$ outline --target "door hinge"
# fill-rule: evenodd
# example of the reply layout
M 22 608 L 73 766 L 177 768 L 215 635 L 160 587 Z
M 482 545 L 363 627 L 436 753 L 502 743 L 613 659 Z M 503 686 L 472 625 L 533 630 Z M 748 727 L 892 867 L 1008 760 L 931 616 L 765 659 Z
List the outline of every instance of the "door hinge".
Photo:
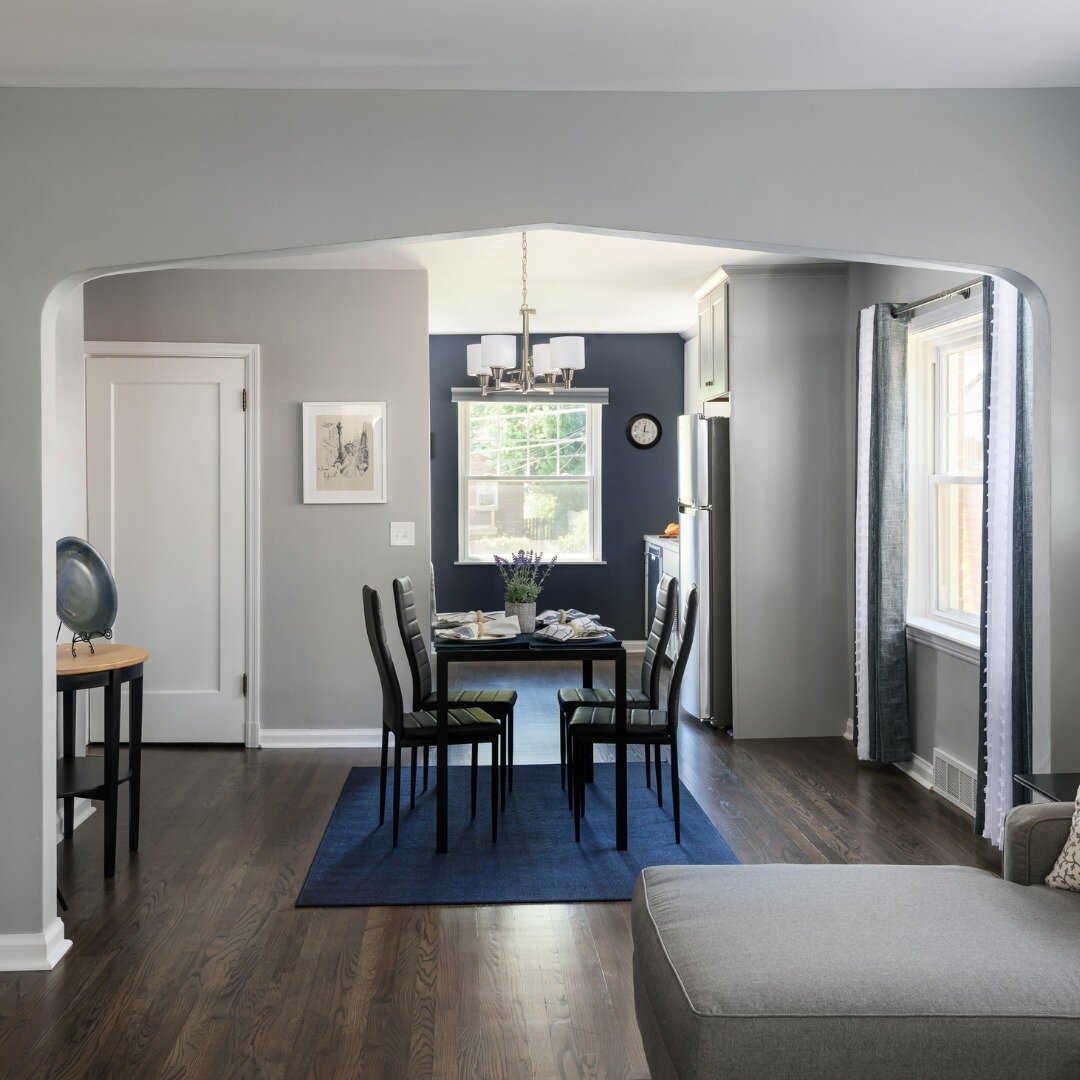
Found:
M 248 676 L 246 672 L 242 676 L 242 696 L 246 698 L 248 695 Z
M 248 392 L 245 387 L 242 391 L 242 411 L 247 411 L 248 407 Z

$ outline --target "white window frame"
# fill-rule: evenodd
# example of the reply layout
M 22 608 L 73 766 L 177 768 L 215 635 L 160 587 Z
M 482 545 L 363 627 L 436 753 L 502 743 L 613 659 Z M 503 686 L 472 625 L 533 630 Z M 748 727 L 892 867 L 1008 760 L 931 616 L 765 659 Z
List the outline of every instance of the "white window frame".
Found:
M 556 552 L 544 552 L 545 555 L 557 555 L 560 565 L 603 565 L 602 548 L 601 426 L 603 405 L 586 401 L 586 475 L 571 477 L 491 477 L 470 475 L 468 446 L 469 414 L 473 404 L 514 404 L 514 401 L 484 402 L 459 401 L 458 406 L 458 530 L 459 536 L 457 565 L 489 565 L 494 563 L 494 555 L 468 556 L 468 530 L 469 514 L 468 501 L 469 481 L 496 479 L 500 482 L 527 482 L 534 481 L 580 483 L 583 479 L 588 482 L 590 538 L 592 551 L 589 556 L 566 556 Z
M 943 413 L 939 409 L 944 371 L 937 359 L 943 352 L 982 334 L 982 301 L 979 295 L 915 317 L 909 325 L 908 374 L 909 414 L 909 562 L 907 615 L 908 637 L 974 663 L 979 661 L 979 618 L 939 609 L 936 605 L 938 572 L 937 489 L 941 484 L 986 484 L 984 479 L 938 473 L 938 448 L 943 446 Z

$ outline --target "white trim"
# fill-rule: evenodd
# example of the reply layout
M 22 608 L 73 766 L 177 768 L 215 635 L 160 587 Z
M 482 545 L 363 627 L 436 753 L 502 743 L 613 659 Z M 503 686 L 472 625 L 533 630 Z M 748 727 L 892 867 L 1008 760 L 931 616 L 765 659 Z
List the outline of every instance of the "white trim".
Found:
M 128 357 L 132 356 L 177 357 L 238 358 L 244 361 L 248 404 L 245 414 L 245 481 L 246 649 L 246 672 L 248 676 L 248 693 L 245 704 L 244 746 L 256 749 L 260 744 L 261 574 L 261 505 L 259 479 L 261 444 L 260 417 L 260 346 L 256 344 L 206 343 L 85 341 L 84 357 Z
M 855 689 L 858 732 L 859 736 L 857 750 L 860 760 L 869 759 L 869 657 L 867 636 L 869 627 L 869 492 L 870 470 L 870 430 L 872 421 L 873 395 L 875 308 L 870 306 L 860 311 L 857 354 L 857 380 L 855 548 Z
M 729 280 L 728 274 L 722 266 L 714 272 L 693 291 L 693 298 L 697 301 L 702 299 L 715 288 L 721 284 Z
M 74 801 L 72 830 L 76 829 L 94 813 L 95 809 L 90 800 L 82 797 L 76 797 Z M 64 839 L 63 832 L 63 802 L 58 799 L 57 810 L 57 836 L 56 843 L 58 844 Z
M 854 741 L 854 720 L 850 716 L 846 721 L 843 737 L 849 741 Z
M 52 970 L 72 946 L 71 940 L 64 938 L 64 927 L 61 919 L 56 916 L 43 932 L 33 933 L 0 935 L 0 971 L 11 972 Z
M 262 749 L 339 748 L 381 748 L 381 728 L 339 729 L 311 728 L 290 729 L 280 728 L 262 728 L 260 735 Z
M 940 624 L 930 619 L 909 620 L 906 630 L 907 640 L 929 647 L 968 663 L 978 665 L 980 661 L 980 646 L 978 633 L 963 630 L 948 624 Z
M 894 767 L 914 780 L 922 786 L 928 789 L 933 789 L 933 781 L 934 775 L 932 763 L 917 755 L 913 755 L 912 760 L 905 762 L 894 762 Z
M 644 640 L 623 640 L 623 644 L 625 651 L 633 653 L 644 652 L 647 642 Z
M 457 474 L 458 502 L 457 512 L 458 556 L 454 565 L 491 565 L 495 561 L 493 556 L 468 557 L 468 480 L 487 480 L 524 483 L 534 479 L 551 482 L 579 483 L 583 480 L 587 481 L 589 496 L 591 553 L 588 557 L 570 558 L 557 553 L 561 565 L 606 565 L 603 556 L 602 508 L 602 467 L 603 405 L 587 403 L 586 456 L 587 475 L 580 477 L 502 477 L 470 476 L 468 470 L 468 413 L 470 406 L 477 402 L 463 401 L 459 403 L 457 422 L 458 454 Z M 513 401 L 484 402 L 494 404 L 513 404 Z

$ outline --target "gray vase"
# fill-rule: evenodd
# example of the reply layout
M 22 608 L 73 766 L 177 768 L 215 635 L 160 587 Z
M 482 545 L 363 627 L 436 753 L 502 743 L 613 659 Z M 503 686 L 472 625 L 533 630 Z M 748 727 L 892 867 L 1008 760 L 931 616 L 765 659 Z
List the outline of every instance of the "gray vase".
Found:
M 507 617 L 516 616 L 519 622 L 521 633 L 530 634 L 534 632 L 536 621 L 536 603 L 513 603 L 505 601 L 505 613 Z

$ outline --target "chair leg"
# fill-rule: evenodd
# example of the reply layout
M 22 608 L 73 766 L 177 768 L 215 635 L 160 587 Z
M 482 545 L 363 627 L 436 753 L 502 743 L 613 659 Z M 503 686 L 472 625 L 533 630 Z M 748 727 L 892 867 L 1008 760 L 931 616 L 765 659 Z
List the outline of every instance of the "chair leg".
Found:
M 410 811 L 415 808 L 416 785 L 417 775 L 417 754 L 418 748 L 414 746 L 411 750 L 410 779 L 411 784 L 410 797 Z
M 499 810 L 500 777 L 504 772 L 504 761 L 502 751 L 502 739 L 498 737 L 491 741 L 491 756 L 492 760 L 491 773 L 491 803 L 492 837 L 493 843 L 497 841 L 497 826 Z
M 425 792 L 428 790 L 428 781 L 429 753 L 430 747 L 426 744 L 423 749 L 423 778 L 422 791 Z
M 571 734 L 569 725 L 567 725 L 566 732 L 566 781 L 567 805 L 570 809 L 570 813 L 573 813 L 573 806 L 577 797 L 573 785 L 573 777 L 575 777 L 573 761 L 573 739 Z
M 380 794 L 379 825 L 384 824 L 388 764 L 388 745 L 389 731 L 383 726 L 380 774 Z
M 579 747 L 579 754 L 574 754 L 572 750 L 573 739 L 568 739 L 568 745 L 570 749 L 570 758 L 572 763 L 570 784 L 573 804 L 575 842 L 580 842 L 581 795 L 584 784 L 584 775 L 583 760 L 576 760 L 583 757 Z
M 507 730 L 506 755 L 506 762 L 505 766 L 508 776 L 508 783 L 509 789 L 512 793 L 513 787 L 514 740 L 514 714 L 513 709 L 511 706 L 508 711 L 506 720 Z
M 662 747 L 658 743 L 655 748 L 655 763 L 656 781 L 657 799 L 659 807 L 663 807 L 662 763 Z
M 393 801 L 392 826 L 392 847 L 397 848 L 399 829 L 400 807 L 401 763 L 401 745 L 395 740 L 394 765 Z
M 471 817 L 475 819 L 477 808 L 478 765 L 478 742 L 472 742 L 471 769 Z
M 678 754 L 677 738 L 673 735 L 669 750 L 670 758 L 673 818 L 674 818 L 675 840 L 677 845 L 681 843 L 680 800 Z
M 501 726 L 499 736 L 497 741 L 499 762 L 498 771 L 498 777 L 501 794 L 501 804 L 504 811 L 506 806 L 507 780 L 507 731 L 504 722 Z M 496 746 L 493 742 L 492 751 L 492 770 L 496 770 Z
M 560 704 L 559 709 L 560 751 L 560 779 L 563 790 L 568 789 L 569 763 L 568 748 L 567 715 L 565 710 Z
M 651 777 L 651 751 L 650 744 L 646 743 L 644 745 L 645 775 L 647 788 L 651 788 L 652 784 Z

